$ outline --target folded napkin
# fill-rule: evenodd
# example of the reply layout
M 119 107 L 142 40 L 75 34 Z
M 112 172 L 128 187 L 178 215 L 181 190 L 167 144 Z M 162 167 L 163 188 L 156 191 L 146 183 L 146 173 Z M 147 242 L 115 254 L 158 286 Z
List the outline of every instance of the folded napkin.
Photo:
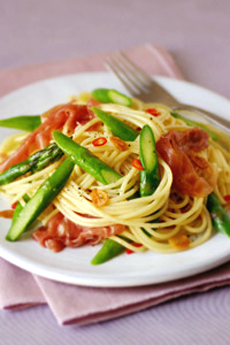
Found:
M 60 324 L 88 324 L 121 316 L 150 307 L 177 297 L 195 292 L 201 292 L 216 287 L 225 285 L 230 283 L 230 263 L 221 266 L 208 272 L 192 277 L 162 284 L 141 287 L 127 288 L 100 288 L 76 286 L 52 281 L 29 273 L 11 264 L 0 258 L 0 309 L 17 309 L 46 303 L 51 309 Z M 5 70 L 0 72 L 0 96 L 27 84 L 46 78 L 77 72 L 104 70 L 104 60 L 107 54 L 102 54 L 89 57 L 75 59 L 70 61 L 58 62 L 37 66 L 25 67 L 17 69 Z M 161 47 L 147 44 L 125 51 L 131 58 L 149 73 L 183 79 L 183 76 L 171 55 Z

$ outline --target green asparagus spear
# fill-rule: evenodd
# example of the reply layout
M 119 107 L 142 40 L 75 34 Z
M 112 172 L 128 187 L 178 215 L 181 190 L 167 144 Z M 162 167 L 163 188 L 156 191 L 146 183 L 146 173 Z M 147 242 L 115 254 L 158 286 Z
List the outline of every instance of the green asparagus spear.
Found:
M 171 115 L 174 117 L 184 121 L 188 126 L 196 127 L 194 126 L 196 126 L 201 128 L 207 132 L 214 141 L 218 141 L 220 139 L 218 135 L 209 129 L 203 124 L 186 118 L 179 114 L 174 112 L 171 112 Z
M 42 150 L 38 151 L 32 155 L 26 160 L 18 164 L 12 166 L 7 170 L 4 172 L 0 174 L 0 185 L 3 185 L 11 182 L 17 178 L 29 172 L 34 173 L 44 168 L 50 164 L 51 163 L 58 160 L 63 154 L 63 153 L 55 143 L 53 143 L 48 146 Z
M 40 187 L 34 195 L 22 209 L 17 215 L 17 217 L 12 223 L 9 231 L 6 237 L 7 241 L 14 241 L 18 239 L 22 233 L 24 233 L 28 227 L 56 197 L 65 185 L 74 167 L 74 163 L 71 158 L 67 158 L 58 168 Z
M 140 171 L 140 193 L 141 197 L 149 196 L 154 193 L 160 182 L 160 178 L 158 160 L 155 142 L 154 134 L 150 126 L 146 125 L 142 129 L 140 133 L 140 160 L 144 170 Z M 149 237 L 152 236 L 142 227 L 143 232 Z M 151 223 L 158 222 L 158 219 L 156 219 Z
M 18 202 L 15 209 L 13 214 L 12 223 L 16 221 L 19 214 L 23 208 L 23 205 L 19 202 Z M 27 203 L 30 199 L 28 195 L 26 194 L 23 196 L 23 200 Z
M 217 197 L 214 193 L 212 193 L 208 196 L 207 203 L 207 208 L 212 218 L 212 223 L 216 230 L 230 237 L 230 218 L 228 214 L 224 208 L 222 206 L 219 201 Z
M 41 123 L 41 118 L 39 115 L 33 116 L 34 115 L 31 116 L 27 115 L 29 116 L 18 116 L 0 120 L 0 127 L 4 127 L 22 130 L 24 131 L 33 132 Z
M 115 136 L 125 141 L 133 141 L 137 138 L 138 134 L 138 132 L 128 125 L 121 121 L 117 118 L 95 107 L 92 107 L 93 112 L 97 115 L 100 119 L 109 129 L 113 134 Z
M 111 259 L 120 254 L 125 250 L 124 246 L 108 238 L 105 242 L 101 249 L 99 251 L 94 257 L 91 262 L 92 265 L 98 265 L 110 260 Z
M 157 154 L 156 150 L 154 134 L 150 126 L 146 125 L 142 129 L 140 133 L 140 160 L 144 169 L 140 173 L 140 193 L 141 197 L 150 195 L 154 192 L 159 184 L 160 179 Z
M 51 144 L 39 152 L 41 152 L 41 155 L 34 166 L 32 168 L 32 172 L 34 173 L 43 169 L 49 165 L 49 164 L 54 162 L 60 159 L 63 155 L 63 153 L 61 149 L 54 143 Z
M 120 174 L 115 171 L 109 166 L 94 155 L 88 149 L 83 147 L 79 145 L 59 131 L 53 131 L 53 137 L 55 141 L 62 151 L 68 156 L 79 166 L 85 171 L 95 178 L 95 179 L 103 184 L 107 184 L 112 183 L 116 181 L 122 177 Z
M 94 90 L 93 89 L 92 94 L 93 98 L 97 100 L 102 103 L 114 103 L 130 107 L 133 105 L 133 102 L 131 98 L 118 91 L 113 89 L 99 88 Z

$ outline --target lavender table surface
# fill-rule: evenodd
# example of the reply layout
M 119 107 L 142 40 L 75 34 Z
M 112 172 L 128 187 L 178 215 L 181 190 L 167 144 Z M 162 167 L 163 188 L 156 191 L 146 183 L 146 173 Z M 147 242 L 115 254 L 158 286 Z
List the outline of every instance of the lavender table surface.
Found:
M 230 1 L 226 0 L 219 1 L 213 0 L 110 0 L 42 0 L 38 1 L 28 0 L 0 0 L 0 69 L 4 69 L 74 58 L 90 54 L 129 48 L 146 43 L 161 44 L 173 54 L 183 73 L 187 79 L 229 97 L 230 53 L 229 28 Z M 224 287 L 200 294 L 184 297 L 141 312 L 118 319 L 85 327 L 69 326 L 62 327 L 58 325 L 51 312 L 45 305 L 15 312 L 0 311 L 0 344 L 8 345 L 55 344 L 136 344 L 230 344 L 230 287 Z

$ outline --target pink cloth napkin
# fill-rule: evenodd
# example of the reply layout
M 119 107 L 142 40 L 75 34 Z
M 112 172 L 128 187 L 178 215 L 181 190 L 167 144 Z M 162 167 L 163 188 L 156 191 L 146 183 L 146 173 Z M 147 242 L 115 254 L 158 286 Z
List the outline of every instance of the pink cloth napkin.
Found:
M 216 287 L 225 285 L 230 283 L 230 263 L 200 275 L 172 282 L 143 287 L 127 288 L 95 288 L 70 285 L 49 280 L 29 273 L 11 264 L 0 258 L 0 308 L 13 310 L 46 303 L 51 308 L 59 324 L 88 324 L 121 316 L 150 307 L 177 297 L 195 292 L 201 292 Z M 36 66 L 32 66 L 8 70 L 0 71 L 0 97 L 20 87 L 39 80 L 65 74 L 88 71 L 104 70 L 104 59 L 109 54 L 101 54 L 88 57 Z M 148 72 L 154 74 L 168 76 L 179 79 L 184 79 L 171 55 L 161 47 L 147 44 L 126 51 L 126 54 Z

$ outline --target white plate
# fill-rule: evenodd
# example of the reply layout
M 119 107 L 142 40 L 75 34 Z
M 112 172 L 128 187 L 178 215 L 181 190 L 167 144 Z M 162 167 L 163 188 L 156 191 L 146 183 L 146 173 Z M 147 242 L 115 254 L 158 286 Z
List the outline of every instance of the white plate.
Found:
M 111 261 L 99 266 L 90 265 L 91 260 L 101 246 L 72 249 L 68 248 L 57 254 L 41 247 L 34 241 L 30 239 L 13 243 L 5 241 L 5 236 L 9 228 L 10 221 L 1 218 L 0 245 L 0 253 L 3 258 L 16 265 L 35 274 L 62 282 L 89 286 L 108 287 L 115 287 L 134 286 L 160 283 L 186 277 L 200 273 L 226 262 L 230 259 L 230 239 L 221 234 L 216 234 L 204 244 L 196 248 L 184 252 L 173 254 L 159 254 L 151 252 L 129 255 L 122 255 Z M 23 114 L 35 114 L 40 113 L 52 106 L 66 101 L 68 96 L 84 91 L 89 91 L 97 87 L 113 87 L 125 92 L 119 83 L 108 73 L 99 72 L 69 75 L 42 81 L 25 87 L 6 96 L 0 100 L 0 109 L 4 117 Z M 157 77 L 157 80 L 176 97 L 185 103 L 196 105 L 217 113 L 226 118 L 230 115 L 230 101 L 212 92 L 193 84 L 161 77 Z M 12 132 L 7 129 L 0 129 L 1 140 Z M 0 208 L 3 209 L 10 206 L 0 199 Z

